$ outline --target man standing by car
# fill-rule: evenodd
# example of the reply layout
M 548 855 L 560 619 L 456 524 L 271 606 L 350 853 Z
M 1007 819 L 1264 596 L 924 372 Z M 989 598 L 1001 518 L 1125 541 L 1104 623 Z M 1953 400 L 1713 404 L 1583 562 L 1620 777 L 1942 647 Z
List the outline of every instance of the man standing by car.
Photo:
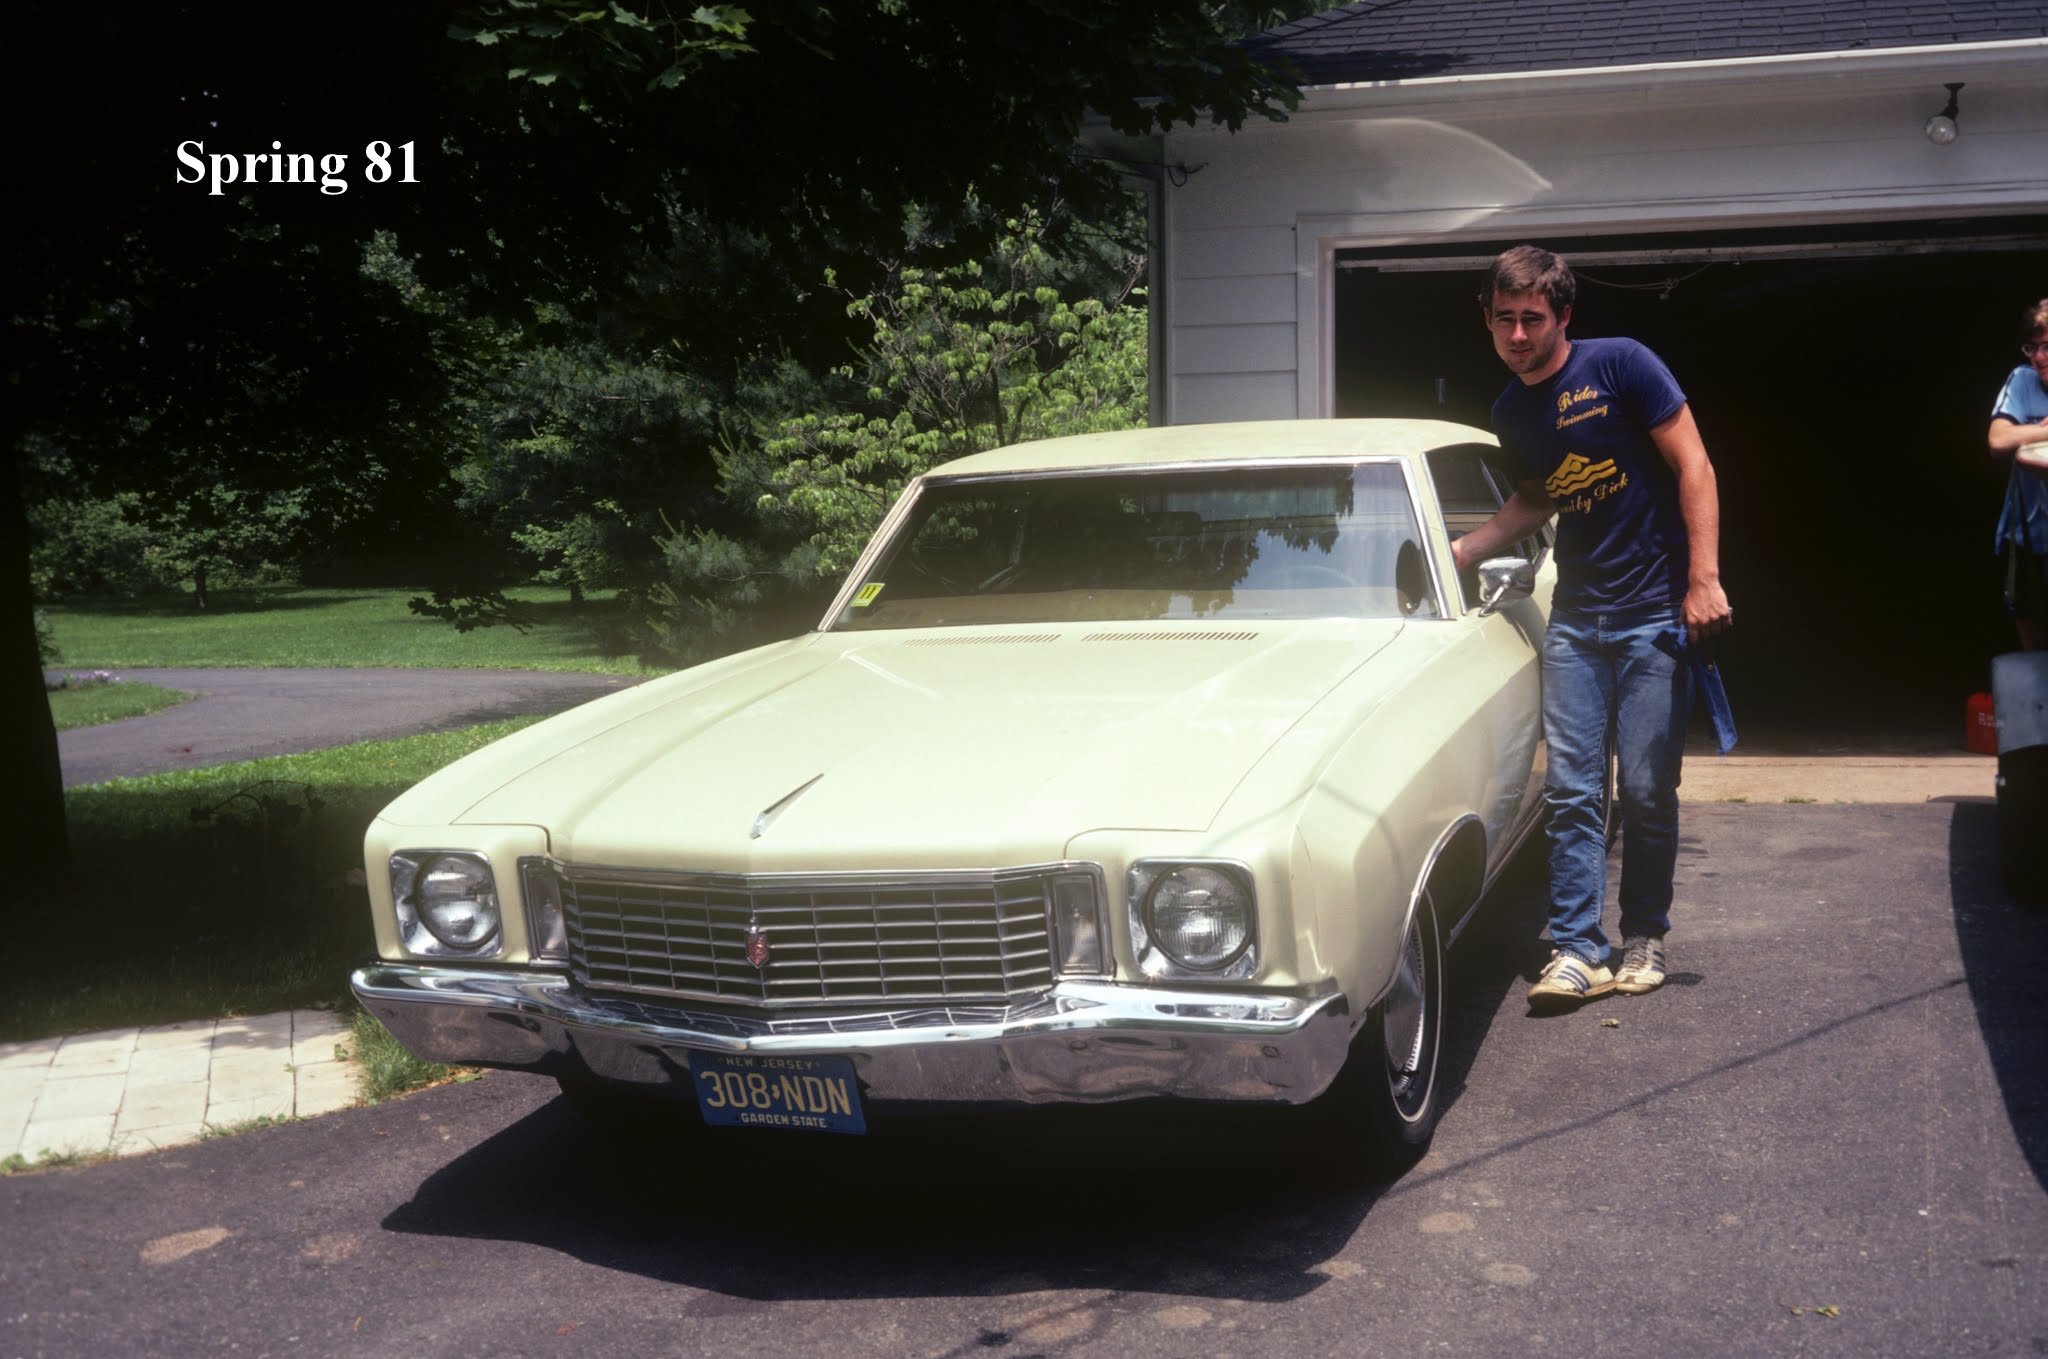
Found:
M 1459 570 L 1470 568 L 1557 514 L 1557 583 L 1542 658 L 1553 955 L 1528 994 L 1532 1008 L 1568 1006 L 1613 991 L 1643 994 L 1663 984 L 1678 835 L 1678 789 L 1690 689 L 1684 647 L 1727 629 L 1733 615 L 1719 579 L 1717 480 L 1684 394 L 1657 355 L 1630 339 L 1568 340 L 1576 280 L 1564 259 L 1534 246 L 1519 246 L 1496 259 L 1481 300 L 1496 351 L 1514 377 L 1493 407 L 1493 422 L 1516 481 L 1515 493 L 1493 518 L 1452 544 Z M 1616 746 L 1623 847 L 1620 905 L 1623 952 L 1618 973 L 1608 967 L 1609 943 L 1601 925 L 1606 871 L 1604 804 L 1610 730 Z

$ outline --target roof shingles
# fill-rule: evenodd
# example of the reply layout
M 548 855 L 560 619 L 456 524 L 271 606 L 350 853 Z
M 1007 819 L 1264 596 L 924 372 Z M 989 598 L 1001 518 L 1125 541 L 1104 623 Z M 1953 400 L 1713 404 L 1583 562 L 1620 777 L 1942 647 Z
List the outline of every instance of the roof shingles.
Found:
M 1800 0 L 1764 7 L 1747 0 L 1529 0 L 1504 6 L 1499 0 L 1363 0 L 1290 23 L 1249 41 L 1252 49 L 1288 58 L 1310 85 L 1407 79 L 1435 75 L 1504 73 L 1662 62 L 1699 61 L 2048 37 L 2048 4 L 2041 0 Z

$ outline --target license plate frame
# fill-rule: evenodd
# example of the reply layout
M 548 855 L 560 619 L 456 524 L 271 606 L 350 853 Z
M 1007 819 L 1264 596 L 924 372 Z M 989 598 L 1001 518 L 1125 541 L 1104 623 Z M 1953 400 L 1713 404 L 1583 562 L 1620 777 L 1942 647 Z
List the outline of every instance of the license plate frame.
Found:
M 867 1127 L 854 1063 L 850 1057 L 735 1054 L 692 1052 L 689 1075 L 700 1115 L 707 1126 L 864 1135 Z

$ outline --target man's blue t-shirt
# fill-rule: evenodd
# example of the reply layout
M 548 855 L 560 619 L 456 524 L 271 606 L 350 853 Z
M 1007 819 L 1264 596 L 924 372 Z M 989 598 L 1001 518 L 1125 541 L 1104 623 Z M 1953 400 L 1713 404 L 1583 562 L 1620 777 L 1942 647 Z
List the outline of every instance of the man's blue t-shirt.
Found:
M 1994 552 L 2002 552 L 2008 540 L 2018 542 L 2036 556 L 2048 557 L 2048 473 L 2015 462 L 2009 474 L 2005 497 L 1995 531 Z M 1994 419 L 2005 418 L 2021 425 L 2032 424 L 2048 416 L 2048 392 L 2034 368 L 2023 364 L 2012 371 L 1991 412 Z
M 1677 477 L 1649 437 L 1649 430 L 1677 413 L 1687 400 L 1669 370 L 1653 352 L 1633 340 L 1615 338 L 1572 341 L 1565 365 L 1550 378 L 1533 386 L 1514 379 L 1493 406 L 1493 423 L 1516 481 L 1541 481 L 1558 511 L 1555 608 L 1580 612 L 1681 605 L 1688 587 L 1689 543 L 1679 503 Z

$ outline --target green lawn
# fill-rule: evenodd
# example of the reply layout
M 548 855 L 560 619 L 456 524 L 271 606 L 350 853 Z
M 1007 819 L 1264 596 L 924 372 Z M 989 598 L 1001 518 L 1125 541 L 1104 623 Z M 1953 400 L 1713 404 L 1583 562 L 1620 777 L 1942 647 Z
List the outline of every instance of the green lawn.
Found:
M 361 879 L 363 833 L 374 813 L 409 786 L 450 761 L 537 719 L 521 718 L 460 730 L 86 786 L 66 791 L 75 875 L 69 883 L 15 913 L 8 957 L 18 961 L 0 998 L 0 1041 L 346 1001 L 348 972 L 374 952 L 367 898 Z
M 69 685 L 46 690 L 54 724 L 59 731 L 111 722 L 160 710 L 188 700 L 191 694 L 144 683 L 112 680 Z
M 360 857 L 362 833 L 376 811 L 428 773 L 534 719 L 520 719 L 461 730 L 74 788 L 66 792 L 74 874 L 72 880 L 18 912 L 7 956 L 24 961 L 0 996 L 0 1040 L 347 1001 L 348 972 L 374 951 Z M 407 609 L 417 589 L 267 589 L 216 591 L 206 612 L 178 600 L 46 606 L 60 674 L 145 667 L 334 666 L 498 667 L 640 673 L 638 659 L 600 640 L 618 633 L 616 608 L 600 601 L 572 611 L 565 591 L 531 588 L 507 592 L 533 621 L 527 632 L 501 626 L 466 633 Z M 124 701 L 132 685 L 86 684 L 52 694 L 53 706 Z
M 410 613 L 407 601 L 425 591 L 413 589 L 310 589 L 277 587 L 212 592 L 208 610 L 194 609 L 189 599 L 59 604 L 44 608 L 58 654 L 53 669 L 76 670 L 148 667 L 341 667 L 372 666 L 516 668 L 636 673 L 644 669 L 630 652 L 603 639 L 617 636 L 617 611 L 610 601 L 593 600 L 573 611 L 564 590 L 528 587 L 506 591 L 533 623 L 525 633 L 503 625 L 460 633 L 450 623 Z

